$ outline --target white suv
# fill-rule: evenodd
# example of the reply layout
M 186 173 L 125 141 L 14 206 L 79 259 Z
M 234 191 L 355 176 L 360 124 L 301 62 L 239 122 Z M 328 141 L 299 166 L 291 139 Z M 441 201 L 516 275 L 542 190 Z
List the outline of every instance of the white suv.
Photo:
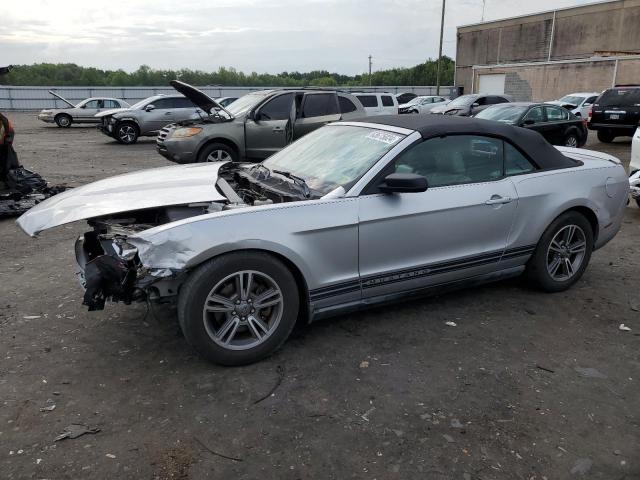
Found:
M 393 95 L 388 93 L 364 92 L 351 92 L 359 99 L 368 115 L 377 115 L 398 114 L 398 103 L 396 97 Z

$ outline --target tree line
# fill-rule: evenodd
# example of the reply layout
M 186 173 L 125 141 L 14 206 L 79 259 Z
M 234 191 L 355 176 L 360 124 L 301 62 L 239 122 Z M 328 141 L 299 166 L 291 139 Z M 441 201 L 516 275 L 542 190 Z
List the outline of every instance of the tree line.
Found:
M 215 73 L 188 69 L 170 70 L 154 69 L 144 64 L 133 72 L 129 73 L 123 70 L 104 70 L 91 67 L 84 67 L 71 63 L 44 63 L 15 66 L 8 75 L 0 76 L 0 85 L 33 86 L 166 86 L 170 80 L 178 79 L 187 83 L 197 85 L 244 86 L 319 86 L 323 87 L 336 86 L 382 86 L 401 85 L 412 86 L 436 84 L 437 60 L 429 59 L 425 62 L 409 68 L 395 68 L 373 72 L 370 79 L 368 74 L 363 74 L 351 76 L 320 70 L 303 73 L 286 71 L 278 74 L 258 73 L 254 72 L 247 74 L 228 67 L 220 67 Z M 441 85 L 453 85 L 455 63 L 451 58 L 443 56 L 441 68 Z

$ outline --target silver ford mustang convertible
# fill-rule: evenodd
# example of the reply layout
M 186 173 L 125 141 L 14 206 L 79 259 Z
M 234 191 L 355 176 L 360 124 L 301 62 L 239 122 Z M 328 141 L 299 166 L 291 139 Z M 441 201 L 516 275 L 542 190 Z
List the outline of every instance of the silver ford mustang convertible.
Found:
M 226 365 L 246 364 L 263 358 L 284 343 L 297 320 L 306 321 L 416 295 L 526 274 L 542 291 L 563 291 L 580 279 L 594 250 L 610 241 L 620 228 L 630 186 L 624 169 L 616 158 L 602 153 L 550 146 L 537 132 L 485 120 L 442 116 L 383 116 L 357 122 L 342 122 L 323 126 L 257 165 L 225 162 L 183 165 L 137 172 L 106 179 L 56 195 L 25 213 L 17 222 L 30 235 L 69 222 L 87 219 L 91 229 L 77 240 L 75 250 L 88 310 L 102 309 L 106 301 L 177 301 L 179 321 L 187 341 L 209 360 Z

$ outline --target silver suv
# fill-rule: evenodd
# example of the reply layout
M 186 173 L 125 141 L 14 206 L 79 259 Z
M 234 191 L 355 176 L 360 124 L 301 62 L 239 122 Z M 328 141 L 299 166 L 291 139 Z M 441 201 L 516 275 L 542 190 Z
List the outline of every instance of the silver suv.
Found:
M 347 92 L 317 89 L 282 89 L 253 92 L 240 98 L 225 108 L 196 88 L 178 81 L 172 81 L 171 85 L 201 108 L 208 115 L 205 119 L 169 125 L 162 129 L 157 138 L 157 146 L 159 153 L 168 159 L 177 163 L 188 163 L 227 160 L 236 161 L 246 159 L 264 159 L 298 138 L 330 122 L 360 118 L 367 115 L 359 100 Z
M 164 95 L 160 94 L 144 99 L 127 109 L 109 110 L 101 112 L 94 116 L 102 119 L 97 128 L 104 134 L 111 137 L 124 144 L 134 144 L 140 136 L 155 136 L 165 125 L 186 120 L 200 118 L 203 112 L 187 98 L 181 95 Z

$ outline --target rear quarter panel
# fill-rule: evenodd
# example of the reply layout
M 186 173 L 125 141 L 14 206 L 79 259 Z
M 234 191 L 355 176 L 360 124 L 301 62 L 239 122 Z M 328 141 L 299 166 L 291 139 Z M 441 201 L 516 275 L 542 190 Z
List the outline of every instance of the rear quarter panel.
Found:
M 612 238 L 619 230 L 628 194 L 628 181 L 623 167 L 619 164 L 602 161 L 593 166 L 586 166 L 546 171 L 511 177 L 518 194 L 518 212 L 507 243 L 507 248 L 536 244 L 547 227 L 562 213 L 573 208 L 580 207 L 587 207 L 595 214 L 598 224 L 595 247 L 599 248 Z

